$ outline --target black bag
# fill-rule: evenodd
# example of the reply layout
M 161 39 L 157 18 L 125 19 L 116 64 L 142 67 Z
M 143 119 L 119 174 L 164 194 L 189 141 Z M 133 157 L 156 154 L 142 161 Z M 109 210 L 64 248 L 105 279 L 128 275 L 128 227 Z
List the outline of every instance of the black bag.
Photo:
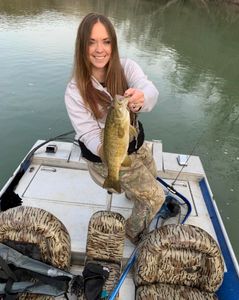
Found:
M 88 262 L 85 267 L 83 271 L 84 285 L 84 293 L 87 300 L 96 300 L 101 299 L 101 295 L 104 283 L 108 279 L 109 275 L 109 269 L 105 267 L 104 267 L 100 264 L 95 262 Z

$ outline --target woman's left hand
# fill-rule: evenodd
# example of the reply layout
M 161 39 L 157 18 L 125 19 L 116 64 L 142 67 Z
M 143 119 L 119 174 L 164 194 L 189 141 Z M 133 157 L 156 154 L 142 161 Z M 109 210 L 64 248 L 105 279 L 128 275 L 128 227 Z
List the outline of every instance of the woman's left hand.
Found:
M 128 100 L 128 106 L 132 112 L 138 112 L 140 110 L 144 103 L 144 93 L 140 90 L 132 88 L 127 89 L 124 94 L 125 97 L 129 97 Z

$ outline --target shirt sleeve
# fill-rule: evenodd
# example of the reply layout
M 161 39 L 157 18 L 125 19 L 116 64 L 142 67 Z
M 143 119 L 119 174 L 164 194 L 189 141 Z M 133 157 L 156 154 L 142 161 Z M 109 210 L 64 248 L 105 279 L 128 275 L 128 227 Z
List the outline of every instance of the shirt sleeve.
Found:
M 76 133 L 76 138 L 85 144 L 85 145 L 93 154 L 98 155 L 98 148 L 101 143 L 101 124 L 95 119 L 93 114 L 89 108 L 87 108 L 81 96 L 75 83 L 72 80 L 67 86 L 65 94 L 65 103 L 68 114 L 73 127 Z
M 149 80 L 140 67 L 137 63 L 130 59 L 127 59 L 122 63 L 126 78 L 129 88 L 133 88 L 141 90 L 144 94 L 144 104 L 142 108 L 139 110 L 142 112 L 148 112 L 152 110 L 152 109 L 155 105 L 158 99 L 159 92 L 158 91 L 152 82 Z

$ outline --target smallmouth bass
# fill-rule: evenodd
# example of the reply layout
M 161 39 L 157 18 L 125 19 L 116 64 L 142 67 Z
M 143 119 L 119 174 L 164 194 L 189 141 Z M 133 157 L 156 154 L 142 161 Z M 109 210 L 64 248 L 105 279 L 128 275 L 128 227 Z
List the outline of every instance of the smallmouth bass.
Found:
M 127 107 L 128 103 L 128 99 L 120 96 L 116 96 L 113 102 L 113 106 L 109 110 L 107 116 L 104 130 L 103 143 L 103 159 L 108 168 L 108 175 L 104 182 L 103 187 L 107 189 L 112 188 L 119 193 L 121 192 L 121 188 L 119 178 L 119 173 L 121 165 L 126 166 L 126 167 L 131 165 L 131 161 L 127 153 L 128 148 L 130 139 L 130 136 L 137 136 L 137 132 L 135 128 L 130 125 L 130 116 L 129 111 Z

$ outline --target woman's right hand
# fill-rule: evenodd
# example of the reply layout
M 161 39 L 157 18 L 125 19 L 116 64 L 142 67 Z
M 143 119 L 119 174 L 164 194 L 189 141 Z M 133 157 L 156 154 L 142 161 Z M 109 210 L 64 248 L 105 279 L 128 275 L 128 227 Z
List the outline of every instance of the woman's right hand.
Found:
M 132 88 L 129 88 L 129 89 L 125 91 L 124 96 L 127 97 L 128 97 L 128 106 L 132 112 L 138 112 L 140 110 L 144 103 L 144 93 L 140 90 Z

